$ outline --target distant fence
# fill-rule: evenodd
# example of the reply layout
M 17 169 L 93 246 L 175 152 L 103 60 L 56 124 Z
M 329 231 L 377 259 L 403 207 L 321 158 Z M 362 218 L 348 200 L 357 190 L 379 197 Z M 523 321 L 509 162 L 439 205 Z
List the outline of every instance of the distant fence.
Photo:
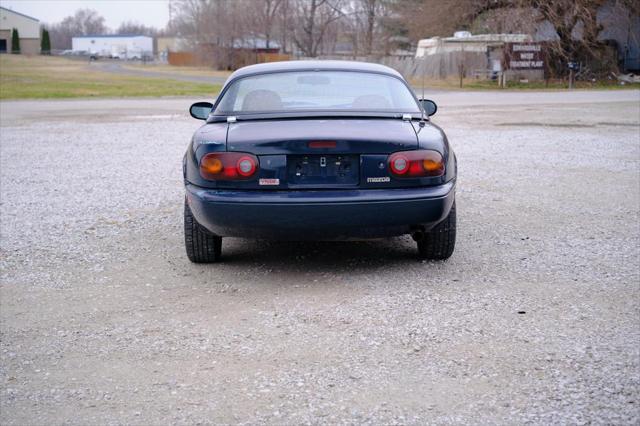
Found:
M 194 66 L 203 65 L 199 58 L 195 53 L 191 52 L 173 52 L 169 51 L 167 56 L 167 60 L 170 65 L 179 66 Z
M 291 59 L 291 55 L 287 54 L 275 53 L 259 53 L 258 56 L 258 63 L 274 62 L 283 61 L 287 61 Z
M 479 70 L 487 71 L 489 65 L 486 53 L 472 52 L 451 52 L 431 55 L 420 58 L 410 57 L 387 57 L 383 59 L 382 63 L 399 71 L 405 78 L 412 79 L 422 78 L 431 79 L 444 79 L 460 75 L 461 72 L 464 77 L 469 77 L 475 74 Z
M 263 52 L 255 52 L 248 49 L 222 50 L 212 51 L 210 49 L 197 52 L 168 52 L 167 56 L 167 60 L 170 65 L 179 66 L 219 66 L 225 63 L 230 64 L 223 68 L 236 69 L 248 65 L 259 63 L 283 61 L 290 60 L 291 56 L 286 54 Z
M 452 77 L 459 77 L 461 70 L 465 77 L 473 76 L 478 74 L 480 70 L 486 72 L 488 69 L 488 59 L 486 54 L 481 52 L 449 52 L 425 56 L 422 58 L 418 58 L 411 56 L 388 56 L 376 57 L 331 55 L 333 56 L 323 56 L 318 59 L 350 60 L 379 63 L 395 69 L 408 79 L 416 79 L 424 77 L 427 79 L 444 79 Z M 317 59 L 315 58 L 299 58 L 302 59 Z
M 489 61 L 486 53 L 480 52 L 445 52 L 418 58 L 411 56 L 356 56 L 338 55 L 324 56 L 317 58 L 298 57 L 294 59 L 306 60 L 319 59 L 350 60 L 379 63 L 395 69 L 408 79 L 415 80 L 423 78 L 428 79 L 445 79 L 455 77 L 459 77 L 461 73 L 465 77 L 481 77 L 486 78 L 489 74 Z M 246 49 L 238 49 L 234 50 L 204 50 L 197 52 L 168 52 L 167 60 L 169 64 L 179 66 L 209 66 L 228 69 L 235 69 L 252 64 L 269 62 L 284 61 L 292 59 L 291 55 L 278 53 L 256 52 Z

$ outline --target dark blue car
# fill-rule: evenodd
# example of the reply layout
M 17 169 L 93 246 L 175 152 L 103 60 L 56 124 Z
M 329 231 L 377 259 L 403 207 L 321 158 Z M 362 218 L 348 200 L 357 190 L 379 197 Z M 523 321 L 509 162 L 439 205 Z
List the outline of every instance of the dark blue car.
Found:
M 292 240 L 337 240 L 383 238 L 410 234 L 417 243 L 419 256 L 424 259 L 448 259 L 454 251 L 456 231 L 455 189 L 457 168 L 455 156 L 443 131 L 428 120 L 437 110 L 432 100 L 418 100 L 399 72 L 382 65 L 339 61 L 296 61 L 254 65 L 240 69 L 230 76 L 214 104 L 199 102 L 190 107 L 191 116 L 207 121 L 194 135 L 185 155 L 183 167 L 186 195 L 184 217 L 186 252 L 192 262 L 215 262 L 221 258 L 222 237 Z

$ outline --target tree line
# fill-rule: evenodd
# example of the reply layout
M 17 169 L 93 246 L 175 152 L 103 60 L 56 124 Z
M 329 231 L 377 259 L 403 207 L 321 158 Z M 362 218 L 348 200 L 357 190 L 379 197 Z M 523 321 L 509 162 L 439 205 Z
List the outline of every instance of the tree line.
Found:
M 579 56 L 596 56 L 603 44 L 599 37 L 603 27 L 598 20 L 598 11 L 606 4 L 621 11 L 620 15 L 635 20 L 640 12 L 640 2 L 633 0 L 171 0 L 170 7 L 171 20 L 164 29 L 157 29 L 131 22 L 122 24 L 114 33 L 132 33 L 152 35 L 176 35 L 195 47 L 205 45 L 230 48 L 260 39 L 266 48 L 277 46 L 284 53 L 293 53 L 300 56 L 314 57 L 347 52 L 353 56 L 386 56 L 400 51 L 411 52 L 419 39 L 436 36 L 451 36 L 455 30 L 468 30 L 474 33 L 528 32 L 533 35 L 542 24 L 552 28 L 550 44 L 555 60 L 569 61 Z M 102 17 L 93 10 L 82 9 L 61 22 L 49 27 L 52 49 L 70 48 L 72 36 L 110 32 Z
M 155 36 L 164 34 L 166 30 L 147 26 L 138 23 L 134 21 L 124 22 L 117 28 L 113 30 L 106 26 L 104 17 L 100 15 L 96 10 L 86 9 L 78 9 L 74 14 L 63 19 L 62 22 L 46 25 L 44 29 L 48 31 L 48 36 L 50 40 L 50 49 L 60 50 L 71 49 L 72 45 L 72 38 L 75 36 L 92 35 L 115 34 L 140 34 L 144 35 Z

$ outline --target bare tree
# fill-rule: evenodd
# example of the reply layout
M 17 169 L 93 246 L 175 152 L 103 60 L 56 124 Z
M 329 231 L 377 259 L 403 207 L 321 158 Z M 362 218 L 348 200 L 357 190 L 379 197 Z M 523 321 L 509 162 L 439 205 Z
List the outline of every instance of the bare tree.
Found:
M 344 41 L 348 40 L 351 45 L 353 58 L 357 58 L 362 52 L 361 48 L 362 40 L 362 34 L 364 30 L 363 15 L 360 5 L 360 0 L 346 3 L 345 8 L 345 18 L 337 22 L 338 28 L 338 32 L 337 37 L 341 38 Z
M 291 27 L 292 17 L 292 2 L 296 0 L 283 0 L 279 8 L 276 31 L 278 32 L 280 44 L 283 50 L 283 53 L 289 53 L 289 43 L 292 38 L 293 30 Z
M 367 55 L 371 55 L 373 51 L 373 47 L 374 31 L 376 22 L 377 12 L 380 4 L 380 0 L 360 0 L 365 16 L 366 27 L 365 34 L 365 52 Z
M 132 34 L 141 35 L 154 36 L 158 34 L 158 30 L 153 27 L 146 26 L 137 22 L 132 21 L 128 21 L 120 24 L 116 31 L 116 34 Z
M 499 32 L 526 31 L 533 34 L 542 23 L 555 29 L 555 41 L 551 42 L 555 57 L 565 61 L 585 52 L 594 52 L 600 48 L 599 38 L 602 30 L 597 13 L 602 4 L 614 2 L 621 5 L 637 15 L 640 3 L 634 0 L 348 0 L 172 0 L 170 31 L 192 41 L 194 48 L 211 47 L 210 55 L 220 61 L 221 55 L 231 58 L 236 54 L 233 50 L 238 46 L 248 47 L 250 39 L 264 38 L 268 48 L 276 39 L 286 53 L 294 47 L 305 56 L 313 57 L 332 52 L 338 43 L 350 42 L 353 47 L 353 55 L 389 54 L 395 47 L 410 48 L 409 42 L 432 36 L 449 36 L 457 30 L 476 29 Z M 229 67 L 233 60 L 223 60 Z
M 450 0 L 446 2 L 446 7 L 441 0 L 404 0 L 393 3 L 393 7 L 403 23 L 407 31 L 409 38 L 415 41 L 423 38 L 437 36 L 448 36 L 458 29 L 465 29 L 465 25 L 469 25 L 472 21 L 472 17 L 468 15 L 474 10 L 474 0 Z
M 49 30 L 52 48 L 57 49 L 70 49 L 72 37 L 76 36 L 96 34 L 104 34 L 109 32 L 105 24 L 105 19 L 95 11 L 90 9 L 78 9 L 73 16 L 69 16 L 63 19 L 60 23 L 51 25 Z
M 231 48 L 233 43 L 248 45 L 250 39 L 264 38 L 266 47 L 270 48 L 273 40 L 277 40 L 285 52 L 290 51 L 290 47 L 295 46 L 303 55 L 313 57 L 323 53 L 330 52 L 338 40 L 348 37 L 352 39 L 354 47 L 357 51 L 359 41 L 364 40 L 364 52 L 369 55 L 375 48 L 377 32 L 381 29 L 379 19 L 382 14 L 394 0 L 172 0 L 170 30 L 192 41 L 194 47 L 209 44 L 224 48 Z
M 525 0 L 538 12 L 541 20 L 546 20 L 552 24 L 558 36 L 557 42 L 553 43 L 555 54 L 565 60 L 570 60 L 574 58 L 579 49 L 587 49 L 591 52 L 599 43 L 597 38 L 601 28 L 597 22 L 597 11 L 607 0 L 557 0 L 553 2 L 549 2 L 538 0 Z M 573 35 L 579 24 L 582 29 L 582 35 L 577 41 Z
M 364 52 L 368 57 L 377 52 L 385 52 L 390 38 L 394 35 L 393 30 L 384 24 L 393 14 L 392 6 L 396 5 L 397 0 L 358 0 L 359 8 L 357 12 L 357 19 L 362 34 L 361 37 L 364 41 Z
M 313 57 L 318 56 L 327 31 L 332 24 L 346 15 L 341 9 L 342 0 L 297 0 L 296 5 L 295 16 L 299 30 L 294 32 L 294 41 L 296 45 L 306 56 Z
M 224 69 L 236 67 L 236 48 L 242 46 L 250 32 L 247 26 L 248 20 L 248 13 L 251 13 L 251 9 L 247 7 L 246 1 L 220 0 L 182 0 L 173 4 L 176 15 L 172 20 L 172 29 L 183 38 L 191 43 L 193 48 L 206 62 Z
M 274 37 L 275 30 L 275 26 L 280 8 L 283 4 L 285 0 L 249 0 L 246 5 L 248 7 L 242 11 L 252 11 L 255 13 L 245 13 L 249 16 L 248 25 L 249 31 L 255 36 L 264 37 L 266 46 L 266 48 L 270 48 L 270 44 Z
M 499 10 L 510 12 L 501 15 L 513 20 L 513 11 L 521 14 L 520 21 L 533 21 L 536 27 L 543 22 L 549 23 L 555 31 L 555 39 L 550 42 L 552 56 L 562 63 L 582 57 L 595 58 L 602 50 L 602 43 L 599 39 L 602 28 L 597 18 L 599 9 L 611 0 L 449 0 L 445 8 L 440 0 L 404 0 L 396 3 L 396 10 L 405 20 L 410 36 L 415 40 L 428 36 L 449 35 L 456 30 L 467 29 L 481 16 Z M 632 0 L 613 0 L 637 15 L 640 6 Z M 559 64 L 557 69 L 562 70 Z
M 172 2 L 172 14 L 175 14 L 170 23 L 176 33 L 191 41 L 194 46 L 198 43 L 208 41 L 208 27 L 215 26 L 215 21 L 216 17 L 214 9 L 214 5 L 212 1 L 193 0 L 181 0 Z

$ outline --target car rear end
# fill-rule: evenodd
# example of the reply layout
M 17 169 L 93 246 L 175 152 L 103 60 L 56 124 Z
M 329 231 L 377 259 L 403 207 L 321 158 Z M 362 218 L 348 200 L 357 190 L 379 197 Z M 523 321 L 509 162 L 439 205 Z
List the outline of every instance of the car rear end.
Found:
M 192 250 L 205 248 L 197 242 L 210 238 L 233 237 L 289 240 L 338 240 L 378 238 L 412 234 L 420 247 L 445 246 L 429 258 L 445 258 L 451 255 L 453 244 L 441 244 L 443 227 L 449 240 L 451 226 L 455 230 L 455 194 L 456 160 L 441 129 L 427 121 L 414 96 L 399 75 L 385 75 L 388 81 L 378 82 L 379 70 L 359 74 L 330 71 L 326 75 L 316 68 L 288 75 L 279 81 L 281 70 L 267 72 L 245 88 L 228 82 L 209 116 L 192 109 L 192 116 L 207 119 L 207 124 L 196 132 L 183 161 L 186 191 L 185 224 L 186 235 L 194 229 L 202 233 L 200 237 L 192 237 Z M 351 87 L 368 78 L 372 81 L 361 96 Z M 379 86 L 385 86 L 391 94 L 387 96 Z M 280 67 L 284 65 L 266 65 L 261 67 Z M 292 62 L 294 67 L 306 66 Z
M 397 119 L 322 119 L 324 120 L 271 121 L 240 123 L 218 123 L 210 126 L 227 126 L 227 144 L 207 143 L 199 137 L 210 137 L 211 129 L 197 136 L 185 167 L 188 201 L 194 215 L 201 224 L 213 233 L 220 236 L 298 240 L 322 240 L 383 237 L 427 231 L 446 216 L 452 205 L 455 182 L 455 160 L 445 144 L 436 143 L 441 132 L 432 127 L 425 129 L 421 139 L 416 134 L 417 124 Z

